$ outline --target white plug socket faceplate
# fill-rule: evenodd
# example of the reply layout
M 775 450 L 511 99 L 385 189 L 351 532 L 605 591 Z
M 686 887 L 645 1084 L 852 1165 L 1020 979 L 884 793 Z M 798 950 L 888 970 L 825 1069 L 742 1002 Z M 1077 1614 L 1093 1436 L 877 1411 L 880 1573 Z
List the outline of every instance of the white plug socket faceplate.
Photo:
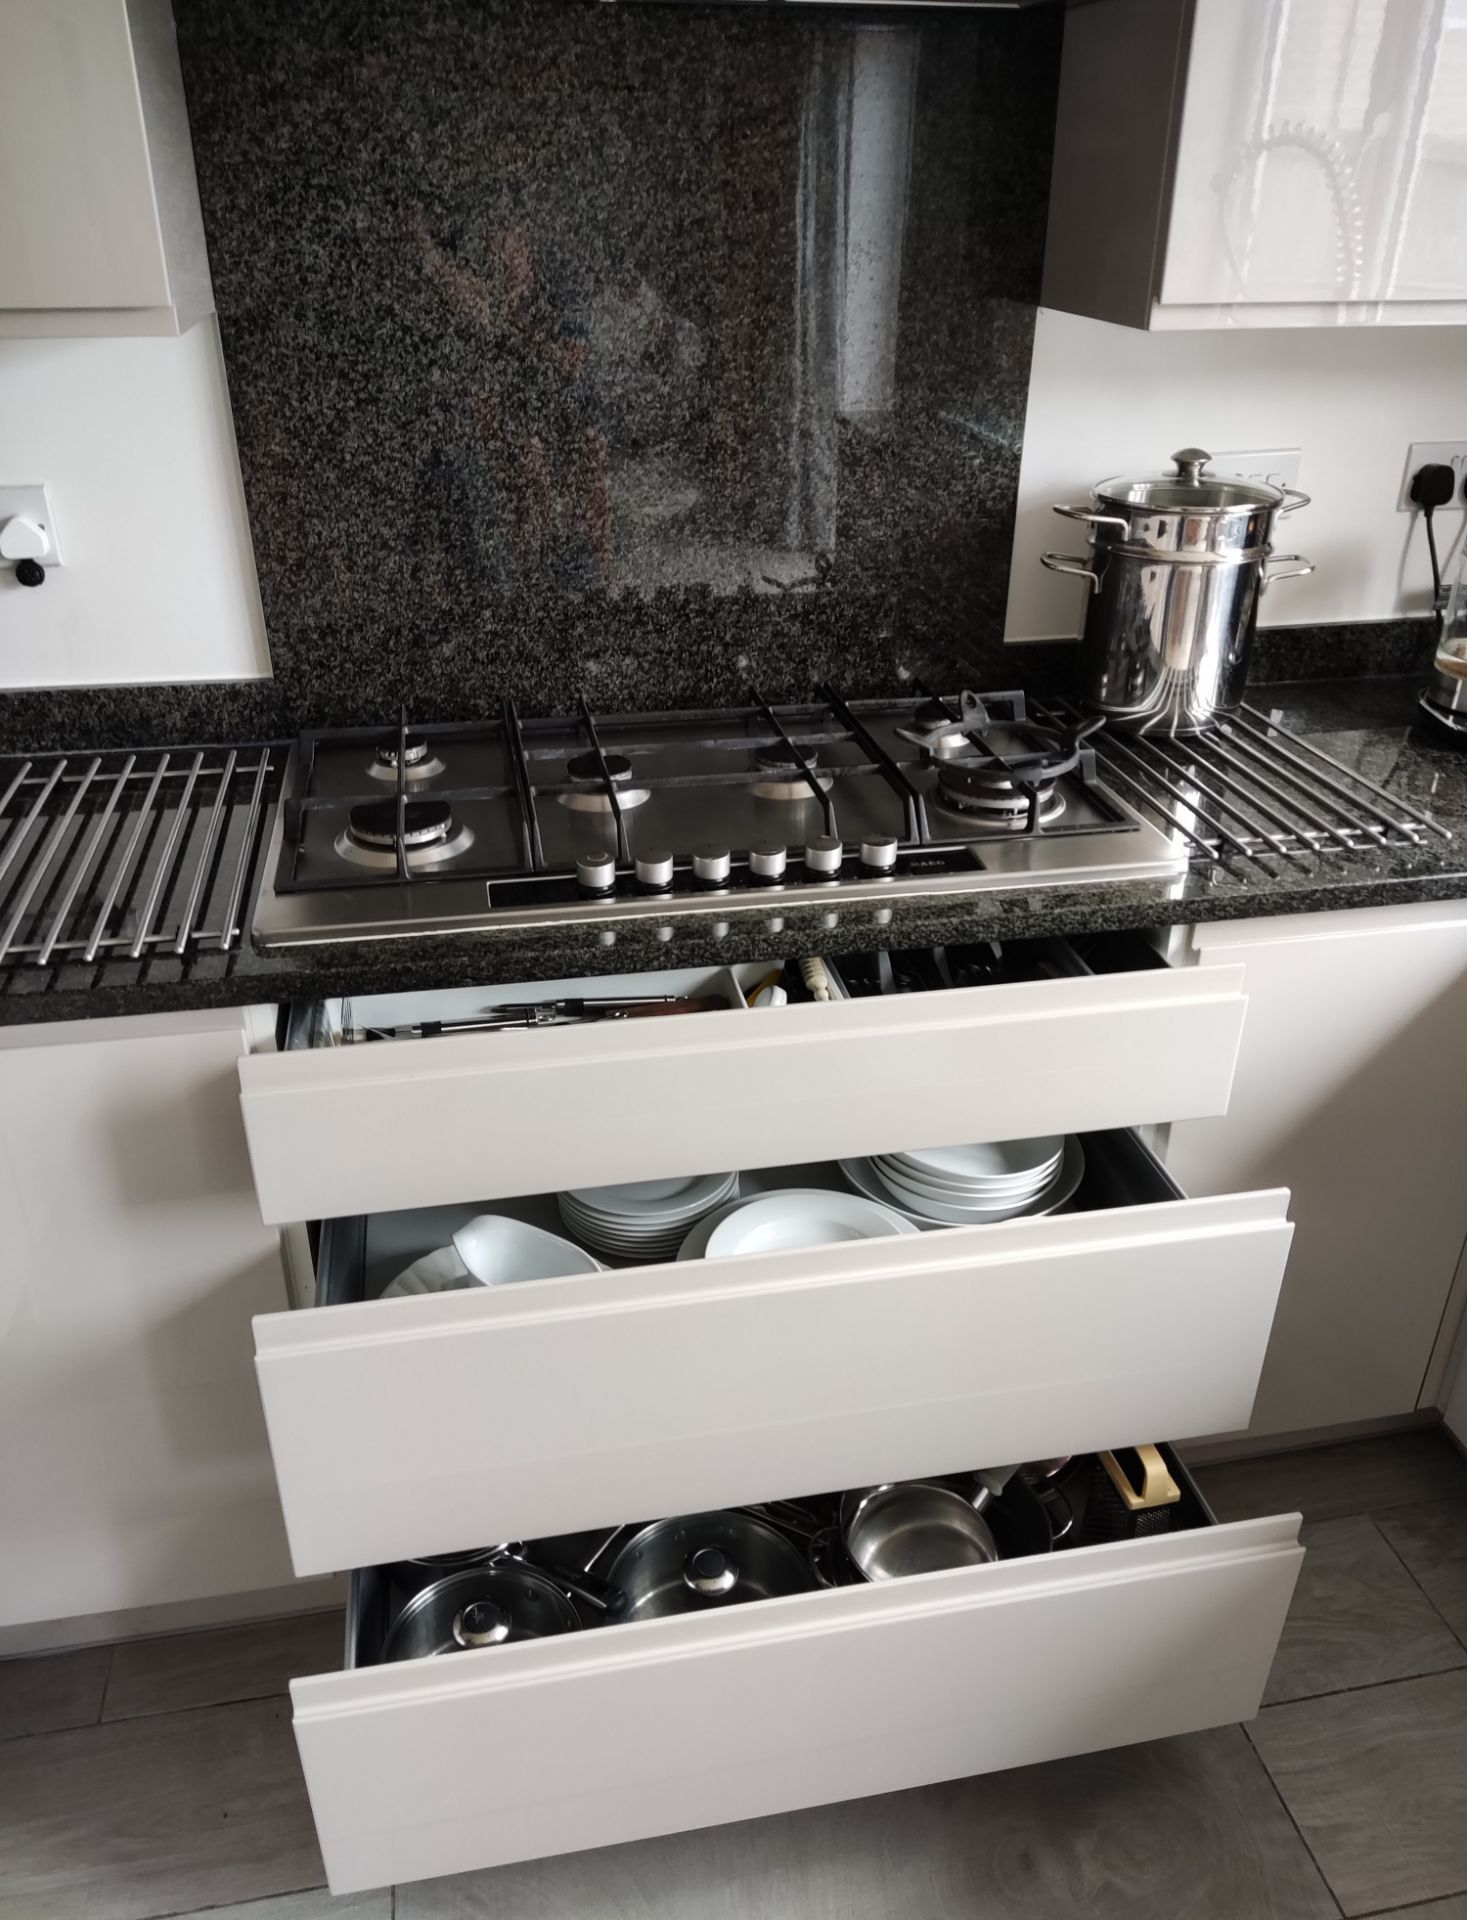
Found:
M 0 527 L 13 518 L 22 518 L 32 523 L 43 535 L 46 543 L 44 552 L 36 556 L 44 567 L 54 567 L 62 564 L 61 545 L 46 486 L 30 485 L 0 486 Z M 0 562 L 0 566 L 10 567 L 14 562 Z
M 1262 450 L 1220 451 L 1213 454 L 1209 471 L 1221 477 L 1236 478 L 1279 487 L 1297 488 L 1299 481 L 1301 450 L 1297 448 L 1276 448 Z
M 1413 512 L 1418 510 L 1408 494 L 1412 477 L 1424 464 L 1446 464 L 1452 467 L 1456 476 L 1456 485 L 1453 499 L 1443 511 L 1459 509 L 1464 505 L 1463 484 L 1467 477 L 1467 440 L 1457 442 L 1429 443 L 1414 443 L 1409 447 L 1398 500 L 1398 512 Z

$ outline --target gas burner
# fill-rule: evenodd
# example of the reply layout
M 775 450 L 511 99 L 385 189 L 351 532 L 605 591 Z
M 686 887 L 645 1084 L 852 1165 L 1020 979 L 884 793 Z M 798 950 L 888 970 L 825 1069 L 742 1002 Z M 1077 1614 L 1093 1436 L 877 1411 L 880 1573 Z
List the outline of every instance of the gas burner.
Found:
M 754 757 L 757 766 L 772 777 L 754 782 L 753 791 L 757 797 L 781 801 L 803 801 L 812 798 L 812 787 L 800 769 L 796 748 L 781 741 L 775 741 L 757 747 Z M 816 782 L 822 792 L 829 791 L 833 783 L 832 775 L 818 770 L 818 748 L 812 745 L 798 748 L 798 754 L 815 772 Z
M 566 770 L 570 785 L 560 790 L 556 796 L 561 805 L 571 810 L 607 814 L 612 812 L 612 802 L 597 754 L 587 752 L 568 759 Z M 626 756 L 609 752 L 604 757 L 617 805 L 623 812 L 635 809 L 650 798 L 650 790 L 632 785 L 632 763 Z
M 1065 811 L 1065 795 L 1057 783 L 1044 780 L 1017 785 L 1006 777 L 991 780 L 986 777 L 993 770 L 949 762 L 939 765 L 938 786 L 941 804 L 947 809 L 982 819 L 988 823 L 1024 831 L 1031 825 L 1034 792 L 1039 800 L 1037 822 L 1041 827 L 1050 824 Z M 975 784 L 968 776 L 981 775 Z
M 404 802 L 401 843 L 408 866 L 413 871 L 450 862 L 473 845 L 473 833 L 466 827 L 456 826 L 451 808 L 445 800 L 415 799 Z M 344 858 L 364 867 L 390 871 L 397 868 L 398 808 L 395 799 L 357 803 L 349 808 L 347 824 L 335 841 L 336 852 Z
M 444 771 L 444 763 L 434 752 L 428 739 L 424 735 L 408 734 L 400 752 L 400 736 L 395 732 L 382 741 L 375 749 L 366 771 L 372 778 L 396 785 L 400 756 L 405 784 L 420 784 L 432 779 Z

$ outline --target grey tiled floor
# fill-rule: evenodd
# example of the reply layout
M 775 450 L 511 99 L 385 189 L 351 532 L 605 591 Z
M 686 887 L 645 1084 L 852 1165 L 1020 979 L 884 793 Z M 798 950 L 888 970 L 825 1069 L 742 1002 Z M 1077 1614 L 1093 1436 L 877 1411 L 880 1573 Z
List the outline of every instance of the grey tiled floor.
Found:
M 1416 1434 L 1211 1469 L 1199 1476 L 1224 1519 L 1300 1508 L 1311 1548 L 1262 1711 L 1255 1723 L 862 1802 L 334 1901 L 326 1895 L 289 1724 L 285 1679 L 338 1659 L 340 1619 L 326 1615 L 0 1664 L 0 1920 L 147 1920 L 208 1913 L 211 1920 L 684 1920 L 1065 1920 L 1329 1920 L 1373 1914 L 1467 1920 L 1467 1464 L 1440 1434 Z

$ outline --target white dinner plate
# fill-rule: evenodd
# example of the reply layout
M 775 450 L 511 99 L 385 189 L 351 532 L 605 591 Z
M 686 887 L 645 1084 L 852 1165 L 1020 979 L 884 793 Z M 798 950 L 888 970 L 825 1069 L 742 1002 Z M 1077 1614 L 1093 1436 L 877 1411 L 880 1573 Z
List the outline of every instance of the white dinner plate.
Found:
M 735 1174 L 722 1172 L 567 1191 L 566 1198 L 590 1217 L 658 1221 L 668 1220 L 685 1215 L 691 1217 L 704 1208 L 720 1203 Z
M 905 1233 L 908 1225 L 897 1210 L 884 1203 L 837 1191 L 820 1189 L 772 1191 L 752 1198 L 729 1214 L 709 1235 L 704 1257 L 714 1259 L 743 1254 L 828 1245 L 851 1240 L 884 1237 Z

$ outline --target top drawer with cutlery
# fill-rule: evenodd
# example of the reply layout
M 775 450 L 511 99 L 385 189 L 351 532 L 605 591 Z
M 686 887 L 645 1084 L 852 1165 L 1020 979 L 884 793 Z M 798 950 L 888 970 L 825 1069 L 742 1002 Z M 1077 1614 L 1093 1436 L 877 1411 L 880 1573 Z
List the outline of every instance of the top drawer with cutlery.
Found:
M 830 998 L 810 998 L 798 962 L 785 969 L 789 1003 L 750 1005 L 772 972 L 767 963 L 316 1003 L 292 1013 L 283 1049 L 241 1059 L 242 1110 L 263 1217 L 273 1223 L 532 1193 L 547 1186 L 547 1154 L 560 1187 L 686 1174 L 721 1165 L 755 1167 L 993 1138 L 1112 1128 L 1220 1114 L 1227 1108 L 1246 1004 L 1242 966 L 1173 970 L 1137 938 L 1113 935 L 1078 948 L 1057 940 L 964 949 L 893 965 L 887 955 L 844 957 L 830 965 Z

